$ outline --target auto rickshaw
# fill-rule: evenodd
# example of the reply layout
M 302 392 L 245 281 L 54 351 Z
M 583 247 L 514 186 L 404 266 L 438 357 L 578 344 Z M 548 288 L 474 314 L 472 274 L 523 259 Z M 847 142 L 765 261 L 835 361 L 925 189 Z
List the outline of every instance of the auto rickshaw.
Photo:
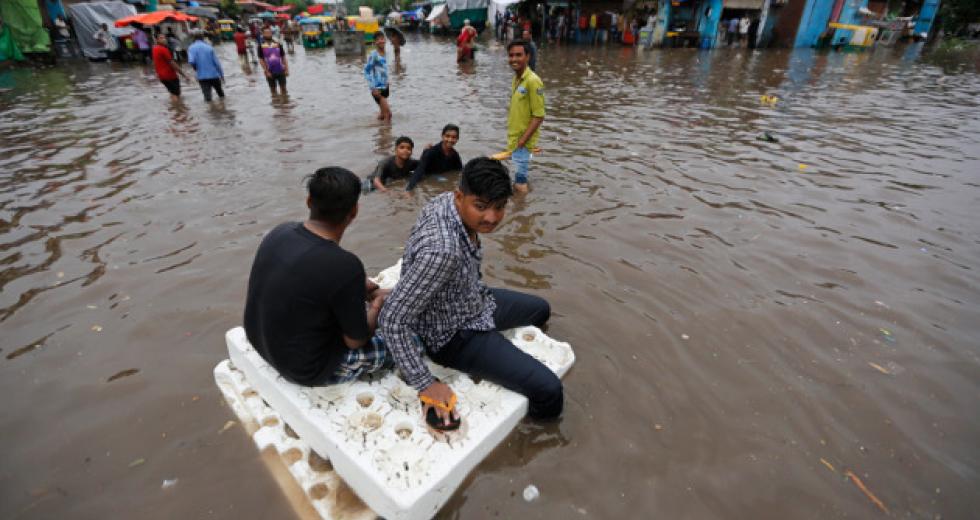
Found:
M 373 43 L 375 33 L 381 29 L 377 19 L 373 17 L 368 19 L 360 18 L 353 18 L 349 17 L 347 20 L 352 31 L 363 32 L 365 43 Z
M 335 21 L 335 17 L 316 16 L 304 18 L 299 21 L 301 28 L 302 36 L 302 40 L 304 48 L 323 48 L 332 44 L 332 35 L 331 26 Z
M 217 21 L 222 39 L 227 40 L 232 40 L 235 32 L 235 21 L 228 19 L 223 19 Z

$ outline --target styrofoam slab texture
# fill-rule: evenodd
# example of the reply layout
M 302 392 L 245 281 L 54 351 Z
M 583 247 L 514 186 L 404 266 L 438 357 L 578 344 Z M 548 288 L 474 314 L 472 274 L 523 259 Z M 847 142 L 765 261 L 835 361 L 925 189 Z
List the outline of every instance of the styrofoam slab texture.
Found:
M 289 432 L 280 415 L 270 408 L 250 385 L 244 374 L 233 366 L 230 360 L 223 360 L 214 369 L 215 380 L 225 399 L 239 419 L 243 427 L 252 438 L 260 452 L 267 449 L 274 449 L 291 476 L 303 491 L 308 502 L 323 520 L 374 520 L 379 516 L 349 491 L 349 487 L 335 471 L 329 461 L 316 454 L 303 439 L 293 432 Z
M 464 374 L 429 362 L 432 373 L 451 386 L 458 395 L 458 407 L 465 422 L 459 431 L 436 438 L 425 428 L 416 391 L 402 382 L 392 371 L 372 379 L 345 384 L 311 388 L 299 386 L 286 381 L 258 355 L 248 342 L 243 329 L 237 326 L 226 334 L 231 361 L 258 393 L 299 436 L 317 453 L 329 458 L 335 470 L 370 508 L 387 519 L 419 519 L 434 516 L 467 475 L 511 430 L 527 411 L 527 399 L 484 380 L 478 384 Z M 504 332 L 514 344 L 542 362 L 561 377 L 574 364 L 574 354 L 568 344 L 553 340 L 533 326 Z M 379 274 L 376 280 L 385 289 L 397 283 L 400 265 L 395 265 Z

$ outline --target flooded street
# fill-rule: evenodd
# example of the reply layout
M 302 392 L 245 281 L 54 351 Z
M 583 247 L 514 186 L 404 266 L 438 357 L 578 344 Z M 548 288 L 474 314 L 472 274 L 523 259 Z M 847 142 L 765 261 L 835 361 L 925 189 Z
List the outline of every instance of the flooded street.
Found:
M 939 58 L 918 47 L 883 48 L 863 54 L 781 50 L 647 51 L 550 46 L 541 50 L 538 69 L 547 89 L 548 113 L 527 196 L 514 201 L 500 230 L 485 237 L 484 277 L 490 284 L 535 292 L 549 299 L 554 311 L 548 333 L 573 345 L 578 361 L 566 378 L 566 411 L 559 425 L 523 424 L 475 470 L 440 514 L 447 518 L 872 518 L 881 513 L 847 474 L 854 473 L 896 518 L 972 518 L 980 504 L 980 223 L 980 63 L 975 56 Z M 320 166 L 341 165 L 365 177 L 403 134 L 420 144 L 436 142 L 445 122 L 462 127 L 458 148 L 464 160 L 504 149 L 510 72 L 501 47 L 491 42 L 471 66 L 457 66 L 451 41 L 413 35 L 392 72 L 392 125 L 379 124 L 357 59 L 299 48 L 292 58 L 288 100 L 271 100 L 261 72 L 242 73 L 232 44 L 218 48 L 227 76 L 225 107 L 206 106 L 196 85 L 184 84 L 186 109 L 173 108 L 150 68 L 92 63 L 0 72 L 0 153 L 0 427 L 5 446 L 0 455 L 0 518 L 293 518 L 293 510 L 240 426 L 221 431 L 233 415 L 214 383 L 211 369 L 227 355 L 223 332 L 241 323 L 249 266 L 262 235 L 281 221 L 305 219 L 303 176 Z M 344 241 L 372 274 L 396 262 L 421 204 L 454 184 L 453 175 L 426 180 L 413 198 L 368 194 Z M 520 497 L 528 483 L 542 494 L 533 504 Z

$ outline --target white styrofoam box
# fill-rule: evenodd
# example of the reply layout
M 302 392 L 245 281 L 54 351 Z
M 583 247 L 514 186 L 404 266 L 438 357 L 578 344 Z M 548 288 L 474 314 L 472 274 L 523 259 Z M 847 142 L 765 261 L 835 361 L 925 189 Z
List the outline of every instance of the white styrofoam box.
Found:
M 486 381 L 476 383 L 465 374 L 431 363 L 430 368 L 434 375 L 451 386 L 458 396 L 458 407 L 464 425 L 456 432 L 435 436 L 426 427 L 416 391 L 403 382 L 391 371 L 347 384 L 311 388 L 289 383 L 261 358 L 248 342 L 243 329 L 239 326 L 225 334 L 233 367 L 220 375 L 226 380 L 238 372 L 257 394 L 244 399 L 240 407 L 261 423 L 286 422 L 298 435 L 303 444 L 330 461 L 335 471 L 375 513 L 390 520 L 431 518 L 455 491 L 469 472 L 505 438 L 527 411 L 527 398 Z M 575 356 L 568 344 L 553 340 L 535 327 L 521 327 L 504 333 L 515 345 L 542 362 L 561 377 L 574 364 Z M 270 443 L 287 450 L 291 441 L 277 440 L 260 428 L 253 437 L 261 448 Z M 382 272 L 375 280 L 383 288 L 392 287 L 397 281 L 400 263 Z M 220 364 L 215 373 L 218 380 Z

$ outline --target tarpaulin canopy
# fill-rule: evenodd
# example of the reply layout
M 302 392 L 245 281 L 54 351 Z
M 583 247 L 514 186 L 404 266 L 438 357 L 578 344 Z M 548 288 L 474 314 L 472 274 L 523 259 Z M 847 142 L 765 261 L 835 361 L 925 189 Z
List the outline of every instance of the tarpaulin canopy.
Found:
M 154 25 L 166 22 L 195 22 L 199 19 L 197 17 L 174 11 L 156 11 L 156 12 L 134 15 L 119 19 L 115 21 L 115 27 L 124 27 L 131 24 Z
M 136 9 L 131 5 L 117 1 L 109 1 L 107 2 L 98 2 L 71 4 L 67 6 L 68 11 L 71 16 L 79 47 L 84 55 L 89 58 L 100 58 L 105 57 L 105 50 L 103 44 L 94 38 L 95 33 L 100 30 L 103 23 L 112 26 L 115 20 L 136 14 Z
M 189 7 L 183 11 L 186 14 L 194 16 L 211 18 L 212 19 L 217 19 L 219 10 L 217 8 L 194 6 Z
M 485 8 L 489 6 L 489 0 L 447 0 L 446 4 L 450 13 L 461 10 L 465 10 Z
M 442 4 L 435 6 L 426 19 L 426 21 L 432 22 L 437 20 L 441 15 L 445 15 L 447 10 L 446 4 Z M 449 17 L 446 17 L 447 22 Z
M 312 15 L 322 14 L 324 11 L 324 6 L 321 4 L 314 4 L 316 5 L 311 5 L 307 8 L 307 12 Z
M 43 27 L 39 7 L 37 0 L 2 0 L 0 4 L 0 16 L 3 20 L 4 25 L 9 26 L 10 34 L 13 40 L 21 52 L 48 52 L 50 48 L 50 40 L 47 30 Z
M 8 61 L 9 60 L 22 61 L 25 59 L 23 55 L 13 39 L 10 28 L 7 24 L 3 24 L 0 28 L 0 62 Z

